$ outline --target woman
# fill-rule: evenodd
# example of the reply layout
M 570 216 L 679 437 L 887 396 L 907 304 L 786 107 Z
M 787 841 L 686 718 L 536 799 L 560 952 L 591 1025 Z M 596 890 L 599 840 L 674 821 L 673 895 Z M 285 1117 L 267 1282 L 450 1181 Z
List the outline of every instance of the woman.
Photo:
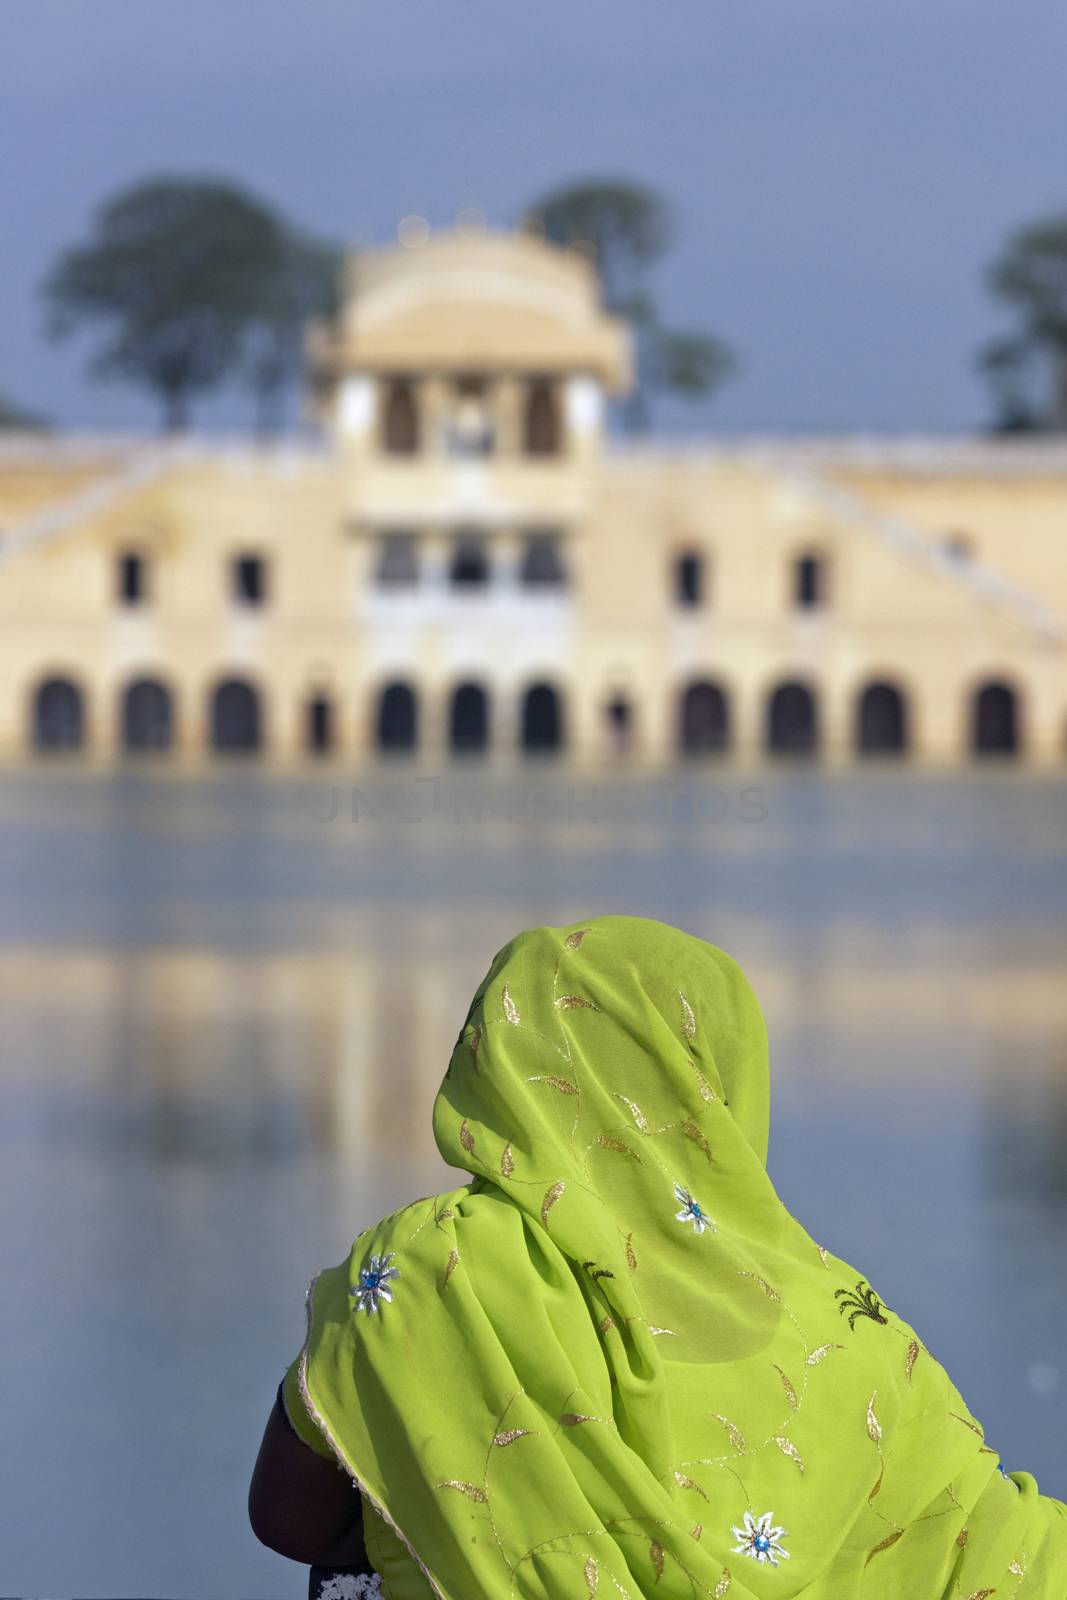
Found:
M 307 1290 L 308 1336 L 281 1389 L 294 1434 L 279 1414 L 269 1424 L 250 1496 L 253 1527 L 268 1544 L 309 1563 L 348 1570 L 327 1595 L 382 1593 L 386 1600 L 588 1600 L 629 1596 L 899 1600 L 1066 1600 L 1067 1506 L 1042 1494 L 1030 1473 L 1006 1474 L 942 1365 L 856 1270 L 813 1240 L 779 1200 L 767 1173 L 769 1071 L 764 1019 L 740 968 L 719 949 L 662 922 L 612 915 L 521 933 L 498 953 L 476 994 L 432 1109 L 435 1140 L 445 1161 L 473 1175 L 453 1191 L 414 1202 L 362 1232 L 345 1262 L 319 1273 Z

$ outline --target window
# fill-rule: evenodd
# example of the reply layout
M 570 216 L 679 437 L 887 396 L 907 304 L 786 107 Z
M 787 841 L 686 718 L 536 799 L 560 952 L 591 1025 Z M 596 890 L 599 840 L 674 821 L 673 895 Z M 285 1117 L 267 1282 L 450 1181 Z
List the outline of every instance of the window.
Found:
M 264 605 L 266 598 L 266 563 L 260 555 L 244 554 L 234 558 L 232 569 L 233 597 L 238 604 L 252 606 Z
M 446 435 L 447 448 L 450 455 L 461 458 L 477 458 L 490 455 L 494 449 L 495 435 L 486 380 L 478 377 L 466 377 L 456 381 L 453 405 Z
M 119 555 L 117 571 L 117 593 L 120 603 L 131 606 L 143 603 L 147 597 L 147 563 L 140 553 L 126 552 Z
M 455 587 L 474 588 L 487 586 L 489 579 L 489 569 L 483 536 L 479 534 L 461 534 L 456 539 L 450 569 L 450 582 Z
M 566 582 L 566 575 L 560 555 L 558 534 L 547 532 L 531 532 L 527 537 L 520 572 L 520 581 L 523 587 L 538 588 L 563 587 Z
M 823 557 L 814 553 L 806 553 L 795 559 L 793 571 L 793 601 L 796 608 L 803 609 L 816 609 L 826 604 L 826 565 Z
M 525 399 L 523 419 L 523 446 L 526 454 L 536 456 L 550 456 L 558 454 L 561 448 L 561 432 L 556 386 L 544 380 L 536 380 L 529 385 Z
M 383 411 L 383 443 L 386 454 L 409 455 L 417 453 L 419 445 L 419 416 L 413 384 L 407 379 L 397 379 L 389 383 L 386 390 Z
M 376 575 L 377 585 L 384 588 L 412 587 L 418 583 L 418 556 L 416 535 L 409 532 L 391 532 L 381 535 Z
M 675 601 L 682 607 L 696 607 L 702 604 L 704 599 L 704 560 L 699 552 L 687 551 L 678 555 L 675 560 Z

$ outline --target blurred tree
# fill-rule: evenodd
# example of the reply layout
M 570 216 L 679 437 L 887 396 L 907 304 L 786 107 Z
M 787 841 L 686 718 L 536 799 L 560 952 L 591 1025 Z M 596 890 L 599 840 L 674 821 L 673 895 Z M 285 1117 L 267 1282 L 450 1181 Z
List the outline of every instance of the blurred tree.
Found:
M 988 269 L 988 283 L 993 293 L 1017 313 L 1017 326 L 1013 335 L 990 342 L 979 352 L 978 365 L 992 384 L 998 401 L 998 431 L 1067 430 L 1067 214 L 1043 219 L 1018 229 Z
M 118 374 L 153 390 L 163 402 L 165 424 L 170 430 L 186 426 L 190 397 L 213 387 L 237 368 L 252 326 L 263 317 L 268 284 L 279 272 L 284 256 L 284 229 L 272 211 L 237 187 L 223 181 L 159 178 L 139 183 L 108 200 L 96 214 L 91 239 L 62 253 L 40 290 L 50 313 L 49 333 L 60 338 L 84 322 L 104 320 L 111 330 L 90 369 L 100 374 Z
M 40 415 L 25 410 L 0 393 L 0 430 L 12 430 L 38 432 L 50 431 L 51 425 L 49 421 Z
M 288 227 L 282 232 L 275 270 L 264 275 L 260 285 L 261 297 L 246 336 L 244 365 L 255 399 L 257 433 L 268 434 L 281 426 L 285 390 L 302 369 L 305 326 L 312 317 L 333 315 L 338 310 L 344 253 L 341 246 Z
M 713 336 L 669 329 L 661 323 L 645 284 L 647 270 L 667 252 L 675 236 L 675 220 L 664 198 L 646 187 L 619 179 L 589 179 L 552 192 L 527 209 L 523 216 L 554 243 L 590 249 L 601 279 L 604 308 L 628 321 L 633 329 L 636 361 L 635 385 L 623 408 L 623 418 L 633 430 L 648 428 L 651 418 L 650 397 L 658 391 L 694 399 L 710 393 L 737 367 L 729 347 Z

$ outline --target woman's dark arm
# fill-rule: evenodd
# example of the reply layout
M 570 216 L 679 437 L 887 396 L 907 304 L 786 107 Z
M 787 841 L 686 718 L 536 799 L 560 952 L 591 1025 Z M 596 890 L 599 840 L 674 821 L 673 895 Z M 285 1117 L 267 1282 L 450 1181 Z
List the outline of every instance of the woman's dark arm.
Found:
M 356 1564 L 365 1559 L 360 1494 L 341 1467 L 315 1452 L 294 1433 L 276 1399 L 262 1439 L 250 1486 L 248 1505 L 251 1527 L 259 1540 L 278 1553 L 309 1566 L 338 1567 Z

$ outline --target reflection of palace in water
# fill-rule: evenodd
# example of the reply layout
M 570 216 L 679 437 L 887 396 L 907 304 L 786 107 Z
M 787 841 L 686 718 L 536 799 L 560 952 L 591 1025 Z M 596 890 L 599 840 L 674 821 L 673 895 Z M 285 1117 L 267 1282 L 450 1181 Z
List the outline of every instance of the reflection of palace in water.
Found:
M 589 259 L 532 237 L 467 227 L 352 256 L 340 316 L 308 334 L 311 398 L 324 443 L 296 448 L 8 441 L 0 458 L 0 605 L 3 609 L 0 748 L 189 756 L 238 751 L 284 760 L 407 751 L 433 761 L 470 753 L 564 752 L 591 764 L 620 757 L 655 766 L 681 755 L 903 755 L 948 763 L 986 752 L 1056 762 L 1067 752 L 1067 565 L 1062 556 L 1067 450 L 1025 442 L 845 441 L 623 446 L 605 440 L 604 405 L 631 382 L 627 332 L 601 309 Z

